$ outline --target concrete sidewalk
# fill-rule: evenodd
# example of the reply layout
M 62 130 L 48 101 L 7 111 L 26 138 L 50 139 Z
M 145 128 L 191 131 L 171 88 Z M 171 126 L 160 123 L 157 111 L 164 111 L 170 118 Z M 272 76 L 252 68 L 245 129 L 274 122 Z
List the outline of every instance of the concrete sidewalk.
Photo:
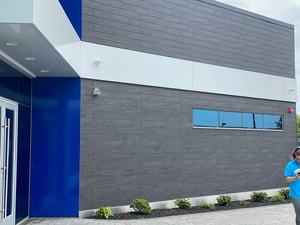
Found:
M 25 224 L 28 225 L 295 225 L 295 213 L 292 204 L 280 204 L 282 205 L 277 205 L 243 209 L 229 210 L 224 211 L 193 214 L 178 216 L 174 216 L 159 218 L 133 220 L 100 220 L 77 218 L 53 218 L 31 219 Z

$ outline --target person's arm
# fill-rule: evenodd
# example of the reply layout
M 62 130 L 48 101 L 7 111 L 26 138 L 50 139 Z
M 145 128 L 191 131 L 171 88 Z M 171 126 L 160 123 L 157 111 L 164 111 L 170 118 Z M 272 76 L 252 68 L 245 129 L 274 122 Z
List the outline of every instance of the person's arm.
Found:
M 284 178 L 285 182 L 286 182 L 290 183 L 295 181 L 299 179 L 300 177 L 299 175 L 295 175 L 297 176 L 287 176 Z

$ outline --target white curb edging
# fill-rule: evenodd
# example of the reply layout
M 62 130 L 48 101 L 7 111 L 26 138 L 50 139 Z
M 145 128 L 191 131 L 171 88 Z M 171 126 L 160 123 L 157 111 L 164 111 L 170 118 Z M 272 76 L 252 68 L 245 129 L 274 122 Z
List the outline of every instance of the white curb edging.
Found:
M 238 201 L 251 199 L 251 195 L 255 192 L 266 192 L 268 196 L 272 196 L 275 194 L 277 194 L 279 190 L 284 189 L 288 189 L 287 187 L 283 187 L 283 188 L 260 190 L 244 192 L 232 193 L 224 193 L 230 195 L 233 199 L 234 201 Z M 187 198 L 192 201 L 192 206 L 198 206 L 202 204 L 204 202 L 213 203 L 217 203 L 217 202 L 216 198 L 220 195 L 212 195 L 208 196 L 194 197 Z M 177 207 L 174 202 L 175 199 L 171 200 L 161 201 L 154 202 L 151 202 L 150 205 L 152 209 L 174 208 L 178 208 Z M 122 206 L 110 207 L 114 214 L 115 213 L 119 213 L 132 212 L 133 210 L 129 205 L 126 205 Z M 89 209 L 91 210 L 87 210 L 79 211 L 79 217 L 90 217 L 95 215 L 96 213 L 96 209 Z

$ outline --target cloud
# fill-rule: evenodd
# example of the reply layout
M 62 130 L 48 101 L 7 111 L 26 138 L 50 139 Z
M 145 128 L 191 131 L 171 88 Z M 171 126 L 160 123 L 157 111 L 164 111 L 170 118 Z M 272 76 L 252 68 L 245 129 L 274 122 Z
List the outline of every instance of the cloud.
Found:
M 240 8 L 269 17 L 289 23 L 296 24 L 294 23 L 299 23 L 300 14 L 299 12 L 300 8 L 300 4 L 299 0 L 288 0 L 284 1 L 284 5 L 282 0 L 219 0 L 219 2 L 222 2 Z

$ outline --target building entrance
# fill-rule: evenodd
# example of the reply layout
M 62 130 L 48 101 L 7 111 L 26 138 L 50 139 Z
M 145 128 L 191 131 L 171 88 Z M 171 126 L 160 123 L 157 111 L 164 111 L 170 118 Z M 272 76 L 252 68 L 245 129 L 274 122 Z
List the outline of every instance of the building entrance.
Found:
M 17 141 L 18 104 L 14 102 L 4 98 L 0 97 L 0 115 L 1 121 L 0 140 L 0 225 L 15 225 L 16 187 L 16 181 Z

